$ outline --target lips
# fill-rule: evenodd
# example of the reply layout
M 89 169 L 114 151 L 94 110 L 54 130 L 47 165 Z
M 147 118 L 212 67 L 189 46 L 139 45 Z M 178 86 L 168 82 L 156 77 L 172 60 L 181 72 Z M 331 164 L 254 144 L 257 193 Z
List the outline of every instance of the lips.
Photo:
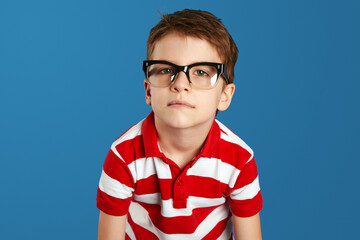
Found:
M 179 100 L 175 100 L 170 102 L 169 101 L 168 106 L 177 107 L 184 107 L 193 108 L 195 107 L 191 104 L 185 101 Z

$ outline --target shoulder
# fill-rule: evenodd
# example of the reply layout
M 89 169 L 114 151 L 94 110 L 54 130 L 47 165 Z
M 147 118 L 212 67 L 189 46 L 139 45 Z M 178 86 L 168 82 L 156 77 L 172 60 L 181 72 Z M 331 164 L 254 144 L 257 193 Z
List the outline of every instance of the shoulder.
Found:
M 136 124 L 131 127 L 112 143 L 110 151 L 114 154 L 120 159 L 128 164 L 131 163 L 132 159 L 134 159 L 137 152 L 142 152 L 143 148 L 142 135 L 142 127 L 144 120 L 142 120 Z
M 220 129 L 220 142 L 217 153 L 220 158 L 224 161 L 229 163 L 232 165 L 244 165 L 248 162 L 252 160 L 254 156 L 254 152 L 243 140 L 227 127 L 219 121 L 215 120 L 218 125 Z

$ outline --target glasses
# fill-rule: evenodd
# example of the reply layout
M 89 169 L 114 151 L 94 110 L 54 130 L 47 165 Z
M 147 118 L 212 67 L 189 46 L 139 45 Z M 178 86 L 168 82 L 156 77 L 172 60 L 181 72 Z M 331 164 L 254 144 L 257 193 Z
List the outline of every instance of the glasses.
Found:
M 177 75 L 182 70 L 186 75 L 189 81 L 194 87 L 199 88 L 208 89 L 213 88 L 218 81 L 219 78 L 222 74 L 227 84 L 227 80 L 225 69 L 225 65 L 220 63 L 204 62 L 195 63 L 187 66 L 179 66 L 170 62 L 159 60 L 147 60 L 143 62 L 143 70 L 145 74 L 147 80 L 152 86 L 159 87 L 167 87 L 171 85 L 174 81 Z

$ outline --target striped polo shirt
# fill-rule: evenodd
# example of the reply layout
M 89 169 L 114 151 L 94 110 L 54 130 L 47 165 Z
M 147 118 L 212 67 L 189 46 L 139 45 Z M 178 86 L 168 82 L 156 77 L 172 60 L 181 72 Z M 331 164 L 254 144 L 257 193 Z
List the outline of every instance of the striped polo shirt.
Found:
M 126 239 L 144 239 L 148 240 L 157 239 L 182 240 L 217 239 L 232 239 L 232 214 L 241 217 L 248 217 L 254 215 L 262 209 L 262 198 L 259 185 L 257 169 L 252 150 L 237 136 L 217 120 L 214 121 L 207 138 L 201 151 L 184 169 L 180 169 L 172 160 L 167 158 L 159 149 L 154 121 L 153 111 L 148 117 L 129 129 L 113 143 L 104 163 L 97 194 L 97 207 L 107 214 L 119 216 L 127 214 L 126 233 Z

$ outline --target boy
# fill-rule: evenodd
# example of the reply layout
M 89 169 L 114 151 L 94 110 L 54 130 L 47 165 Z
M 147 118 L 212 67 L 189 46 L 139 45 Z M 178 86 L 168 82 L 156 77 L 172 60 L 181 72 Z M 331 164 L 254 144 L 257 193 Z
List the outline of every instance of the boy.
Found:
M 256 166 L 252 150 L 239 138 L 227 128 L 215 119 L 218 110 L 223 111 L 229 107 L 235 88 L 233 83 L 234 75 L 234 66 L 237 59 L 237 47 L 224 26 L 215 16 L 207 12 L 188 9 L 163 16 L 161 21 L 151 30 L 147 45 L 147 60 L 142 64 L 146 78 L 144 82 L 146 103 L 152 106 L 152 111 L 148 117 L 132 127 L 113 143 L 105 161 L 98 189 L 97 204 L 100 211 L 98 236 L 100 240 L 119 239 L 185 239 L 232 239 L 232 226 L 237 239 L 261 239 L 259 212 L 262 207 L 262 197 L 260 191 Z

